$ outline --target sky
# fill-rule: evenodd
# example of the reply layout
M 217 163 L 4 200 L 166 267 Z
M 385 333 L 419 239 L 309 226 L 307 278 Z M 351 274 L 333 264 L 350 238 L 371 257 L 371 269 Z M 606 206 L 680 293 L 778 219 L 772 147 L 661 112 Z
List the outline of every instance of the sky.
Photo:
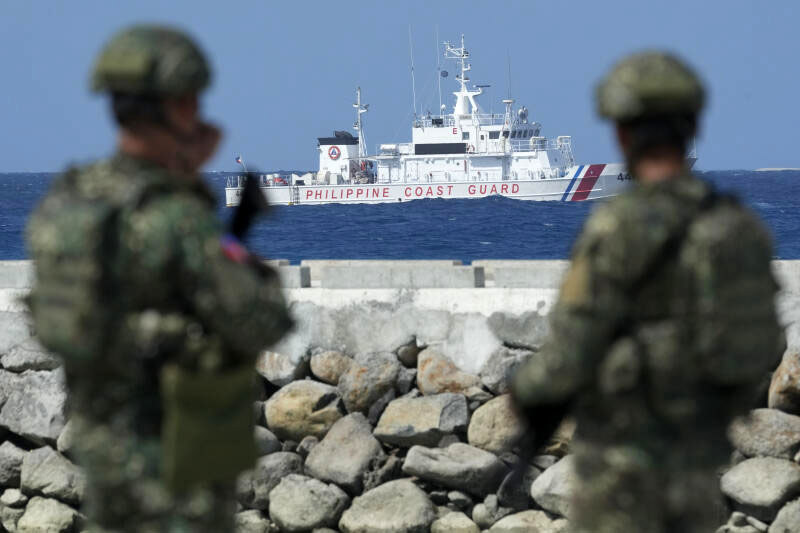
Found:
M 418 114 L 438 108 L 437 41 L 465 39 L 472 58 L 472 84 L 492 84 L 478 100 L 485 110 L 502 111 L 500 100 L 510 92 L 519 105 L 526 105 L 547 136 L 571 135 L 578 163 L 602 163 L 620 160 L 609 126 L 594 115 L 593 90 L 600 77 L 624 54 L 643 49 L 662 48 L 678 53 L 696 68 L 708 86 L 710 96 L 697 144 L 699 169 L 750 169 L 762 167 L 800 167 L 795 131 L 800 123 L 800 71 L 798 67 L 800 4 L 795 0 L 591 0 L 375 1 L 137 0 L 0 0 L 0 172 L 51 171 L 113 153 L 115 136 L 106 98 L 88 92 L 88 76 L 96 54 L 115 31 L 136 21 L 174 24 L 192 33 L 208 54 L 216 78 L 203 100 L 203 115 L 223 128 L 226 136 L 207 170 L 236 170 L 235 155 L 241 153 L 250 166 L 266 169 L 318 169 L 317 137 L 332 135 L 333 130 L 353 130 L 355 87 L 362 87 L 363 101 L 371 104 L 363 127 L 370 153 L 381 143 L 410 141 L 413 112 L 410 59 L 413 52 Z M 455 64 L 441 65 L 453 74 L 442 82 L 442 100 L 452 111 Z

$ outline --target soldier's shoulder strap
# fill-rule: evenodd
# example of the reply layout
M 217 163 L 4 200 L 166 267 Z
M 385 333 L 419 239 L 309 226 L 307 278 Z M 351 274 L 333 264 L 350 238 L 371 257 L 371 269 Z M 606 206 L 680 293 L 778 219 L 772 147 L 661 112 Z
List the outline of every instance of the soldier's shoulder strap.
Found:
M 653 255 L 649 257 L 640 274 L 629 287 L 630 294 L 635 294 L 659 274 L 664 266 L 679 253 L 681 247 L 688 235 L 693 223 L 701 216 L 723 203 L 738 205 L 738 201 L 735 196 L 717 191 L 714 187 L 709 187 L 708 191 L 698 204 L 695 209 L 690 211 L 678 226 Z

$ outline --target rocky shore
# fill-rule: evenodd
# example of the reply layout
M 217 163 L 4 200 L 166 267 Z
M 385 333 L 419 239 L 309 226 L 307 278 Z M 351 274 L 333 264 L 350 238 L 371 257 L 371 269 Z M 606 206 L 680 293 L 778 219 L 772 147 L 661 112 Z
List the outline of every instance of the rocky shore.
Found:
M 525 429 L 509 407 L 508 380 L 518 366 L 536 354 L 547 331 L 547 317 L 565 261 L 485 264 L 487 286 L 476 288 L 324 288 L 326 272 L 311 264 L 311 288 L 286 283 L 286 293 L 299 327 L 284 342 L 259 357 L 256 367 L 258 390 L 254 403 L 255 437 L 261 455 L 253 469 L 239 478 L 237 525 L 240 532 L 312 531 L 322 532 L 556 532 L 568 529 L 570 493 L 575 490 L 569 446 L 574 428 L 567 422 L 548 446 L 523 466 L 515 443 Z M 73 462 L 66 393 L 61 363 L 38 347 L 18 298 L 28 291 L 31 267 L 25 262 L 0 262 L 0 532 L 81 533 L 86 527 L 81 511 L 86 479 Z M 731 426 L 731 461 L 720 474 L 720 533 L 800 533 L 800 304 L 799 263 L 775 262 L 783 290 L 778 302 L 790 348 L 773 376 L 768 402 Z M 511 484 L 508 475 L 520 466 L 523 483 Z
M 536 354 L 536 347 L 498 347 L 476 375 L 464 372 L 434 346 L 420 346 L 414 338 L 391 351 L 353 354 L 318 347 L 298 361 L 277 352 L 263 352 L 258 361 L 259 399 L 254 403 L 255 435 L 260 455 L 255 467 L 239 478 L 237 525 L 240 532 L 316 532 L 369 533 L 373 532 L 496 533 L 514 532 L 553 533 L 567 530 L 570 511 L 569 498 L 574 486 L 569 443 L 574 427 L 567 421 L 546 448 L 522 466 L 516 445 L 525 428 L 512 411 L 508 393 L 509 379 L 520 364 Z M 84 496 L 85 478 L 70 456 L 71 434 L 66 412 L 67 397 L 59 361 L 38 348 L 23 313 L 4 314 L 0 346 L 0 488 L 0 524 L 11 533 L 81 532 L 85 524 L 79 508 Z M 788 352 L 773 378 L 768 404 L 733 424 L 729 433 L 734 447 L 732 463 L 719 480 L 731 517 L 718 533 L 800 533 L 800 354 Z M 523 483 L 511 483 L 511 472 L 519 467 L 524 470 Z

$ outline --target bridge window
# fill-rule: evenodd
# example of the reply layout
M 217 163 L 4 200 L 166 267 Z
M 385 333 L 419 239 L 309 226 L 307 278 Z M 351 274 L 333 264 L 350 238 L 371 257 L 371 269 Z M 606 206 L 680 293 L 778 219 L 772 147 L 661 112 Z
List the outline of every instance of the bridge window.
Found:
M 489 139 L 499 139 L 499 136 L 500 132 L 498 131 L 490 131 L 489 134 Z
M 462 132 L 462 140 L 469 140 L 470 138 L 470 133 L 468 132 Z

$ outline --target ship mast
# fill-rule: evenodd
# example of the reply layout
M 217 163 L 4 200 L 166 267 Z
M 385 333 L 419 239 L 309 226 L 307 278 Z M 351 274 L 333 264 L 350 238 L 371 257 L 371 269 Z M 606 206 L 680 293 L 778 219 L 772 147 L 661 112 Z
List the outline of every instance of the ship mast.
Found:
M 363 126 L 361 115 L 367 112 L 369 104 L 361 104 L 361 91 L 360 87 L 357 87 L 357 101 L 352 106 L 357 109 L 357 117 L 353 127 L 358 133 L 359 142 L 358 155 L 359 161 L 367 155 L 365 136 L 364 137 Z
M 467 84 L 470 80 L 467 74 L 471 69 L 471 65 L 466 61 L 470 56 L 465 47 L 464 40 L 464 35 L 461 34 L 461 47 L 455 47 L 448 41 L 444 43 L 445 47 L 445 58 L 457 60 L 459 63 L 461 72 L 455 77 L 460 83 L 460 91 L 453 93 L 456 97 L 456 102 L 453 115 L 457 117 L 460 116 L 479 113 L 480 111 L 474 97 L 483 93 L 482 87 L 474 91 L 470 91 Z

